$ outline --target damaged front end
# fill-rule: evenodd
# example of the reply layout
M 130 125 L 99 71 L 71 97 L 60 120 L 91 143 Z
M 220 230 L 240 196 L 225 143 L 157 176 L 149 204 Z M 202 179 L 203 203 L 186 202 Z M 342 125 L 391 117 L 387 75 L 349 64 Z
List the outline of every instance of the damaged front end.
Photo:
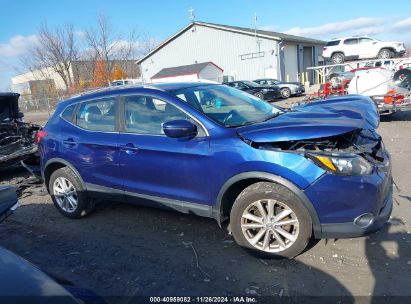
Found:
M 357 129 L 343 134 L 333 136 L 298 140 L 259 143 L 245 140 L 248 144 L 258 149 L 277 151 L 301 153 L 307 158 L 311 160 L 326 171 L 342 175 L 367 175 L 372 173 L 374 166 L 382 167 L 387 165 L 388 159 L 388 155 L 383 145 L 382 138 L 373 130 L 361 129 Z
M 379 124 L 379 116 L 375 104 L 368 98 L 361 96 L 354 95 L 330 99 L 321 103 L 307 105 L 287 112 L 272 120 L 260 125 L 244 127 L 238 130 L 238 135 L 247 143 L 253 147 L 259 149 L 302 154 L 317 165 L 328 172 L 343 175 L 368 175 L 372 173 L 375 166 L 384 168 L 389 166 L 389 156 L 384 147 L 381 137 L 375 130 Z
M 21 119 L 24 116 L 18 110 L 18 99 L 19 95 L 15 93 L 0 93 L 0 168 L 5 168 L 25 160 L 29 163 L 33 164 L 38 162 L 37 146 L 36 141 L 36 134 L 42 128 L 38 125 L 22 122 Z

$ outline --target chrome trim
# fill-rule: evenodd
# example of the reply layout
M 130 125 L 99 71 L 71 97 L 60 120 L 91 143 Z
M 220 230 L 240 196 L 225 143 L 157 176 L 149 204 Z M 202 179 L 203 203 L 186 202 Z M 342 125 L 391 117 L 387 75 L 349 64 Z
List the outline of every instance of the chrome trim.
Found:
M 15 211 L 17 208 L 21 206 L 21 204 L 19 200 L 18 200 L 16 204 L 13 205 L 10 209 L 11 211 Z
M 69 107 L 73 105 L 77 105 L 85 102 L 104 99 L 109 98 L 107 97 L 100 97 L 102 98 L 94 99 L 92 98 L 68 104 L 60 113 L 58 116 L 65 121 L 75 127 L 76 127 L 81 130 L 89 132 L 97 132 L 101 133 L 118 134 L 129 134 L 140 135 L 161 136 L 165 136 L 167 135 L 159 134 L 142 134 L 127 132 L 98 131 L 94 130 L 90 130 L 82 128 L 76 125 L 62 117 L 63 112 Z M 189 113 L 188 113 L 178 105 L 172 103 L 172 105 L 176 107 L 181 111 L 198 123 L 203 130 L 206 135 L 205 137 L 209 137 L 210 135 L 207 128 L 204 125 L 204 124 L 195 117 Z M 116 95 L 115 98 L 127 96 L 134 96 L 139 94 L 133 93 L 132 94 L 128 94 Z M 196 135 L 196 138 L 205 138 L 203 137 L 197 137 Z M 117 99 L 116 102 L 120 102 Z M 160 90 L 164 93 L 165 91 Z M 152 88 L 150 87 L 145 87 L 148 88 Z M 163 101 L 166 102 L 168 101 Z
M 373 224 L 374 220 L 375 220 L 375 216 L 371 213 L 364 213 L 356 217 L 353 221 L 354 225 L 356 225 L 358 227 L 363 228 L 363 229 L 368 227 Z M 363 217 L 365 216 L 369 216 L 370 214 L 372 217 L 370 221 L 365 225 L 360 225 L 356 222 L 359 220 Z

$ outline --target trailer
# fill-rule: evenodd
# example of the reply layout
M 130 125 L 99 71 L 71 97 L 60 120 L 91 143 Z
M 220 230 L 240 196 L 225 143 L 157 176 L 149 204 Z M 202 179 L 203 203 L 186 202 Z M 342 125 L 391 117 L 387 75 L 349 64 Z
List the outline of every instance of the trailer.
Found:
M 341 64 L 326 65 L 307 68 L 316 72 L 321 84 L 320 88 L 317 92 L 306 95 L 305 100 L 307 102 L 324 99 L 334 96 L 338 96 L 350 94 L 358 94 L 368 96 L 375 102 L 381 114 L 389 114 L 394 113 L 399 110 L 411 110 L 411 58 L 397 58 L 395 59 L 383 60 L 379 59 L 354 61 Z M 335 79 L 339 77 L 338 81 Z
M 411 57 L 406 57 L 402 58 L 380 59 L 354 60 L 356 61 L 348 61 L 341 64 L 334 64 L 311 67 L 308 67 L 307 70 L 313 70 L 316 74 L 317 83 L 324 84 L 329 78 L 333 73 L 343 72 L 348 70 L 352 70 L 370 67 L 377 67 L 379 66 L 388 68 L 394 70 L 398 69 L 402 66 L 407 67 L 411 67 Z

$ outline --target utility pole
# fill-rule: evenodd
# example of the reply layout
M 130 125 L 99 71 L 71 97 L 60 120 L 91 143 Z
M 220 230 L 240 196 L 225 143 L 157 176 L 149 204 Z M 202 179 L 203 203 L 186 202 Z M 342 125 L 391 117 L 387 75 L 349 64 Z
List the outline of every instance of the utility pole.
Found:
M 257 38 L 257 14 L 255 11 L 254 16 L 254 29 L 256 42 L 258 50 L 259 53 L 260 51 L 260 45 L 261 41 Z

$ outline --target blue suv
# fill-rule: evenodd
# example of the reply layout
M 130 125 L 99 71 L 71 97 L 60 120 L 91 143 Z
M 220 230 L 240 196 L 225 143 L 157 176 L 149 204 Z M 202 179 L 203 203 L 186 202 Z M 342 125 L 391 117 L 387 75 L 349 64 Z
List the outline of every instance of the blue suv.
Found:
M 310 238 L 336 238 L 361 236 L 381 228 L 390 216 L 392 208 L 392 183 L 390 157 L 375 129 L 379 123 L 377 109 L 369 98 L 358 96 L 340 97 L 287 110 L 276 107 L 250 94 L 224 85 L 199 82 L 186 83 L 168 83 L 136 87 L 118 87 L 91 92 L 61 102 L 43 130 L 37 136 L 41 158 L 41 168 L 44 181 L 56 207 L 64 215 L 71 218 L 83 217 L 91 212 L 99 198 L 143 204 L 213 218 L 220 224 L 226 222 L 235 240 L 240 246 L 268 257 L 294 257 L 304 250 Z

